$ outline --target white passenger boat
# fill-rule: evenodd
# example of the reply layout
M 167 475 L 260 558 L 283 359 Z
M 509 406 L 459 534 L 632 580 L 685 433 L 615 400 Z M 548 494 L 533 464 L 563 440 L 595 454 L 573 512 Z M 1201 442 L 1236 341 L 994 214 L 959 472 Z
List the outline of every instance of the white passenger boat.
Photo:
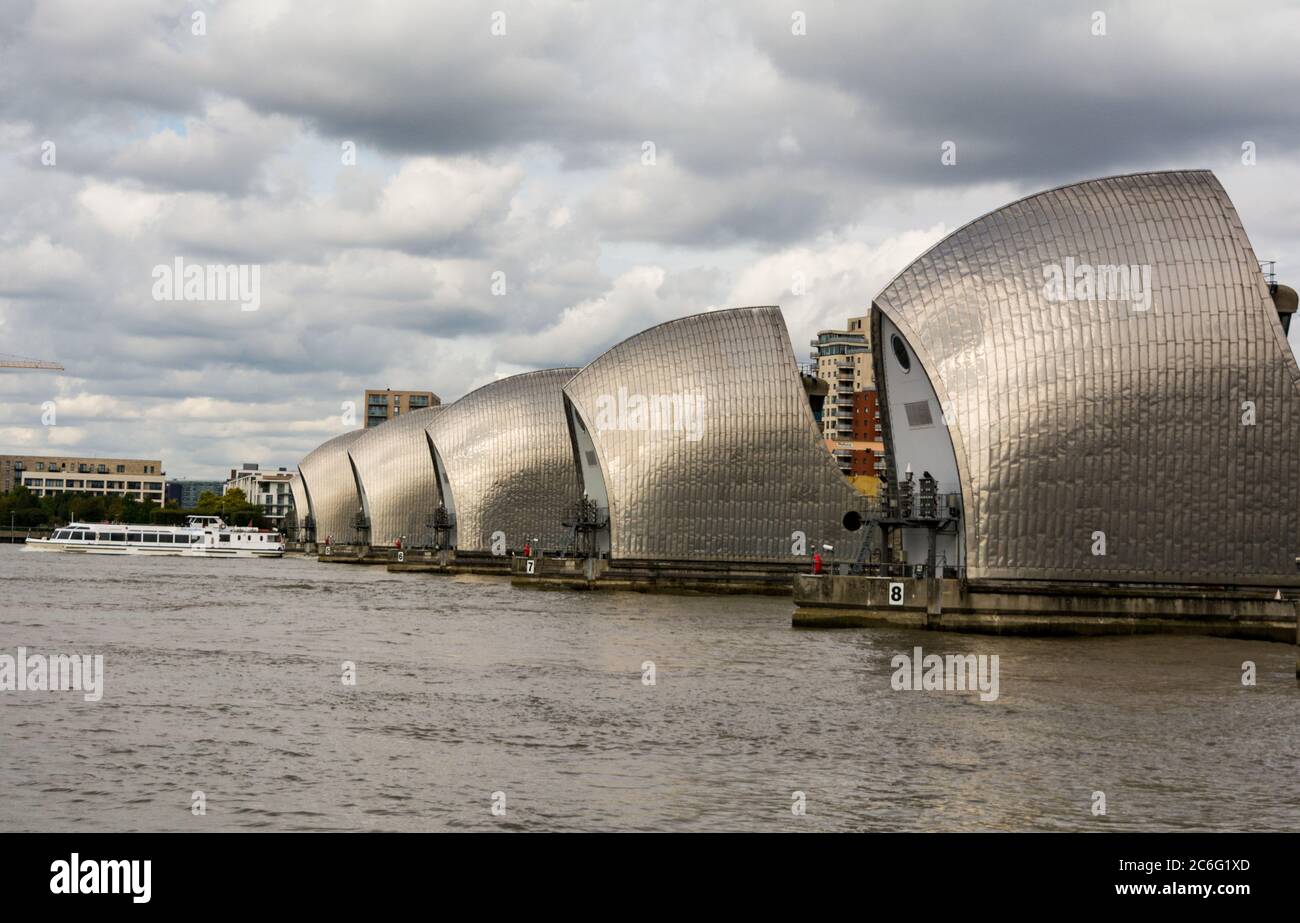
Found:
M 208 557 L 282 557 L 285 545 L 282 534 L 250 527 L 230 527 L 216 516 L 189 516 L 185 526 L 134 525 L 102 523 L 73 523 L 57 530 L 47 539 L 27 539 L 26 548 L 37 551 L 52 551 L 76 553 L 130 555 L 160 555 Z

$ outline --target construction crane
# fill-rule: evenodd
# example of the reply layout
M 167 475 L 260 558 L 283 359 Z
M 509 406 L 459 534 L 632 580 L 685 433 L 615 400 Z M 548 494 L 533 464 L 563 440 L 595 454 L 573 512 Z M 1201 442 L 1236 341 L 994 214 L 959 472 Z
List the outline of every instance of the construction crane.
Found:
M 43 360 L 30 359 L 23 357 L 0 353 L 0 369 L 18 369 L 64 371 L 64 367 L 60 364 Z

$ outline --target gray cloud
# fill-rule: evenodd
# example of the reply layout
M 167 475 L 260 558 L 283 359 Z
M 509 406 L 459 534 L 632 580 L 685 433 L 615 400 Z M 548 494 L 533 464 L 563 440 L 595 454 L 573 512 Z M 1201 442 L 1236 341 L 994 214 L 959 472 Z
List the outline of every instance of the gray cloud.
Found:
M 946 230 L 1035 189 L 1118 171 L 1212 166 L 1236 201 L 1261 259 L 1277 259 L 1283 280 L 1300 278 L 1292 189 L 1300 188 L 1298 64 L 1288 46 L 1300 13 L 1282 2 L 1244 14 L 1224 5 L 1170 2 L 1115 6 L 1103 37 L 1091 34 L 1093 8 L 1072 1 L 1036 5 L 800 2 L 808 34 L 793 35 L 790 5 L 764 1 L 683 9 L 660 3 L 384 4 L 226 2 L 205 8 L 207 35 L 192 35 L 190 2 L 139 0 L 105 5 L 0 1 L 0 351 L 61 359 L 67 375 L 0 374 L 0 446 L 163 456 L 171 473 L 216 475 L 240 459 L 287 464 L 340 427 L 340 406 L 370 386 L 430 387 L 449 400 L 497 376 L 536 367 L 581 364 L 623 337 L 662 320 L 724 304 L 782 303 L 800 359 L 813 332 L 866 308 L 879 286 Z M 258 265 L 263 304 L 253 313 L 224 302 L 156 302 L 151 295 L 153 267 L 185 261 Z M 61 407 L 59 427 L 39 426 L 44 400 Z M 504 7 L 506 35 L 491 34 L 493 7 Z M 940 144 L 957 143 L 957 165 L 940 164 Z M 1240 162 L 1245 141 L 1257 145 L 1257 165 Z M 42 165 L 43 144 L 54 141 L 58 163 Z M 343 163 L 342 143 L 356 144 L 356 165 Z

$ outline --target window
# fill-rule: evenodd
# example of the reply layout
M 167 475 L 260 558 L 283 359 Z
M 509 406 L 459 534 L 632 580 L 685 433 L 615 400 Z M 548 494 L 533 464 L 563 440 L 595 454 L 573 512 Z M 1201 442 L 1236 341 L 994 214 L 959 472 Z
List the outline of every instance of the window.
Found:
M 61 541 L 69 539 L 69 532 L 66 530 L 60 530 L 55 533 L 54 539 Z
M 111 542 L 126 542 L 126 533 L 110 533 L 108 537 Z
M 161 543 L 174 543 L 173 536 L 169 533 L 161 533 L 157 536 L 157 540 Z
M 143 541 L 146 543 L 157 543 L 159 540 L 159 535 L 156 533 L 143 533 Z
M 127 490 L 141 490 L 141 482 L 137 481 L 127 481 Z
M 904 372 L 910 372 L 910 357 L 906 346 L 901 338 L 896 334 L 891 337 L 891 345 L 897 362 Z
M 89 488 L 93 488 L 104 489 L 104 480 L 91 480 L 86 483 Z
M 137 542 L 137 543 L 142 541 L 142 533 L 137 532 L 128 533 L 127 540 L 130 542 Z
M 227 534 L 223 534 L 219 537 L 221 542 L 229 542 L 231 537 Z
M 96 467 L 96 473 L 103 474 L 107 473 L 107 466 L 104 464 L 98 464 Z
M 120 464 L 116 466 L 116 473 L 125 473 L 125 465 Z
M 44 462 L 36 462 L 36 471 L 44 471 L 45 467 Z

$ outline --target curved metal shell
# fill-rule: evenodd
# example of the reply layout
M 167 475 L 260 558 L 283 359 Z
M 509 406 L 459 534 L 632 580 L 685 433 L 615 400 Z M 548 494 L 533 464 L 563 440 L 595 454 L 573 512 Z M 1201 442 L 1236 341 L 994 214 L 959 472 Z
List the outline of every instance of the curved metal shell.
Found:
M 862 509 L 862 498 L 850 488 L 821 442 L 791 349 L 784 320 L 778 307 L 754 307 L 704 313 L 659 325 L 616 345 L 580 371 L 564 388 L 587 439 L 593 444 L 610 510 L 610 552 L 614 558 L 786 562 L 803 561 L 825 542 L 834 543 L 840 556 L 858 551 L 866 531 L 848 532 L 842 525 L 846 512 Z
M 341 434 L 320 445 L 302 460 L 299 467 L 311 504 L 317 541 L 323 543 L 328 539 L 337 544 L 352 543 L 356 534 L 356 516 L 361 507 L 357 484 L 347 450 L 366 431 L 358 429 Z
M 546 550 L 569 548 L 573 533 L 562 524 L 582 495 L 569 437 L 561 388 L 575 369 L 554 369 L 516 375 L 483 386 L 442 409 L 425 428 L 452 494 L 447 505 L 456 517 L 456 549 L 464 551 L 493 551 L 493 533 L 502 533 L 505 549 L 519 549 L 529 542 Z
M 950 426 L 963 493 L 968 574 L 973 577 L 994 577 L 1233 583 L 1254 580 L 1295 582 L 1300 533 L 1300 377 L 1240 218 L 1218 180 L 1206 170 L 1111 177 L 1051 190 L 1008 205 L 957 230 L 905 269 L 874 301 L 905 336 L 934 386 Z M 1150 301 L 1109 297 L 1122 287 L 1084 292 L 1082 268 L 1149 267 Z M 1054 284 L 1068 272 L 1079 286 Z M 877 362 L 889 350 L 877 340 Z
M 294 513 L 298 540 L 302 540 L 302 536 L 314 521 L 309 498 L 300 470 L 290 479 L 290 489 L 294 504 Z
M 406 546 L 423 546 L 431 543 L 432 535 L 431 521 L 438 504 L 437 478 L 424 428 L 443 407 L 439 405 L 405 414 L 363 432 L 348 450 L 360 486 L 362 503 L 370 524 L 370 542 L 372 546 L 393 545 L 401 537 Z

